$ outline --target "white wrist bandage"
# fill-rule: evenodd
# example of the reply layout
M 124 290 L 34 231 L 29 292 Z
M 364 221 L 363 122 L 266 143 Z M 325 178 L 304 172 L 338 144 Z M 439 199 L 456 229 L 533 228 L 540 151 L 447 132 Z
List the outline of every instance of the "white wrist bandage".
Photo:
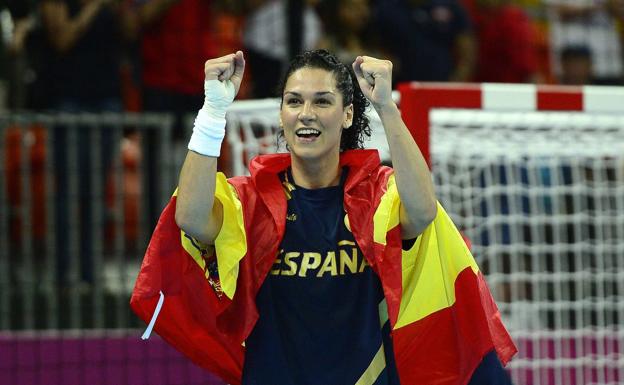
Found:
M 221 144 L 225 135 L 225 117 L 227 109 L 234 99 L 235 93 L 235 88 L 233 83 L 229 80 L 221 81 L 214 79 L 204 82 L 205 97 L 203 106 L 199 111 L 195 121 L 192 135 L 188 145 L 188 149 L 203 155 L 218 157 L 220 153 Z

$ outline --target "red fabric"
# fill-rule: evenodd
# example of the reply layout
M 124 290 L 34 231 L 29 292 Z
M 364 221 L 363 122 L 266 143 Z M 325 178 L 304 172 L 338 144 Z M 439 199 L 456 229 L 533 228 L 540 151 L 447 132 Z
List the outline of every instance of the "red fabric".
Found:
M 458 277 L 455 283 L 456 301 L 452 307 L 441 310 L 417 322 L 393 331 L 394 351 L 403 353 L 396 357 L 397 368 L 409 366 L 410 370 L 399 371 L 401 384 L 454 385 L 464 385 L 468 383 L 474 370 L 479 364 L 485 354 L 495 348 L 502 363 L 506 364 L 516 351 L 515 347 L 501 322 L 499 312 L 494 303 L 481 274 L 475 275 L 471 268 L 466 268 Z M 484 313 L 474 309 L 485 309 Z M 490 314 L 488 319 L 484 314 Z
M 506 5 L 498 8 L 489 10 L 485 9 L 475 15 L 476 29 L 479 43 L 479 47 L 477 71 L 475 80 L 479 82 L 495 82 L 520 83 L 529 81 L 537 70 L 537 53 L 535 32 L 529 18 L 521 8 L 513 5 Z
M 131 307 L 136 314 L 147 323 L 151 320 L 161 289 L 165 295 L 163 306 L 155 326 L 156 332 L 165 340 L 183 353 L 196 364 L 214 373 L 233 385 L 240 383 L 244 350 L 240 343 L 231 340 L 227 335 L 217 332 L 215 312 L 225 307 L 229 301 L 224 297 L 219 299 L 204 277 L 204 273 L 193 259 L 188 255 L 179 241 L 180 231 L 175 222 L 175 206 L 176 200 L 174 196 L 164 210 L 149 245 L 131 297 Z
M 146 86 L 178 93 L 189 94 L 203 94 L 204 62 L 208 59 L 218 56 L 218 39 L 215 30 L 214 14 L 211 10 L 212 2 L 205 0 L 180 0 L 170 7 L 162 18 L 146 28 L 143 33 L 142 46 L 142 61 L 143 81 Z
M 150 321 L 160 290 L 165 294 L 164 306 L 153 330 L 196 363 L 220 376 L 231 384 L 240 384 L 244 352 L 241 344 L 251 332 L 258 317 L 255 301 L 256 294 L 274 262 L 284 231 L 287 202 L 277 173 L 290 166 L 290 156 L 285 153 L 255 158 L 250 165 L 251 177 L 238 177 L 229 179 L 243 204 L 243 213 L 248 251 L 240 263 L 236 291 L 233 300 L 217 296 L 205 279 L 204 272 L 181 247 L 179 230 L 175 224 L 175 197 L 163 213 L 148 248 L 131 300 L 132 309 L 146 322 Z M 448 310 L 450 321 L 438 318 L 437 313 L 417 323 L 397 330 L 393 335 L 398 370 L 404 384 L 461 384 L 456 380 L 467 378 L 486 352 L 485 348 L 496 346 L 502 360 L 506 362 L 513 346 L 503 327 L 487 287 L 474 279 L 462 278 L 457 283 L 459 292 L 456 306 Z M 380 276 L 387 303 L 391 325 L 396 323 L 402 294 L 401 235 L 398 226 L 387 233 L 387 245 L 375 244 L 373 236 L 373 216 L 392 172 L 390 168 L 380 166 L 377 151 L 357 150 L 343 152 L 340 163 L 349 167 L 344 194 L 344 206 L 349 216 L 354 237 L 370 265 Z M 434 367 L 452 374 L 433 382 L 411 380 L 441 374 L 431 370 L 431 357 L 437 357 Z M 484 314 L 491 314 L 489 321 L 484 319 Z

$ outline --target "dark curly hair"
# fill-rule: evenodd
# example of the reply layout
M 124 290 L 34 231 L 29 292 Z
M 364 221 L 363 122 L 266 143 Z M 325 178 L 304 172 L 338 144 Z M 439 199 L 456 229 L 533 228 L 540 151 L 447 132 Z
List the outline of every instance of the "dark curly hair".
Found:
M 343 108 L 353 103 L 353 118 L 352 125 L 347 129 L 343 130 L 341 138 L 340 151 L 355 149 L 360 149 L 364 147 L 364 140 L 370 138 L 371 134 L 370 123 L 365 111 L 369 105 L 369 102 L 362 92 L 360 88 L 352 68 L 340 62 L 335 55 L 323 49 L 319 49 L 305 52 L 296 56 L 290 63 L 280 86 L 282 96 L 287 81 L 292 74 L 298 70 L 305 67 L 322 69 L 334 73 L 337 88 L 340 92 L 343 99 Z M 278 135 L 278 140 L 283 139 L 283 128 Z

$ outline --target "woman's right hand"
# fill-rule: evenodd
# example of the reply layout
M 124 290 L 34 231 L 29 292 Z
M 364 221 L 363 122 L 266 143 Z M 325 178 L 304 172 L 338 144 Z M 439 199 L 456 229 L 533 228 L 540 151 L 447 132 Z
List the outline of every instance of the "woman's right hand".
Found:
M 244 72 L 245 62 L 242 51 L 238 51 L 235 53 L 213 59 L 207 60 L 204 68 L 205 72 L 204 91 L 205 95 L 203 108 L 200 111 L 218 120 L 224 119 L 226 114 L 227 109 L 233 101 L 240 88 Z
M 205 73 L 204 89 L 205 93 L 204 104 L 198 113 L 188 147 L 189 151 L 181 171 L 180 176 L 175 218 L 177 225 L 188 234 L 207 244 L 213 244 L 221 228 L 223 221 L 223 209 L 221 203 L 215 199 L 217 162 L 225 132 L 226 121 L 225 117 L 227 109 L 239 91 L 244 72 L 245 62 L 242 51 L 214 59 L 207 60 L 204 67 Z
M 245 60 L 242 51 L 238 51 L 235 53 L 212 59 L 206 61 L 204 69 L 206 81 L 214 80 L 218 80 L 224 83 L 232 82 L 236 95 L 239 91 L 243 76 L 245 67 Z

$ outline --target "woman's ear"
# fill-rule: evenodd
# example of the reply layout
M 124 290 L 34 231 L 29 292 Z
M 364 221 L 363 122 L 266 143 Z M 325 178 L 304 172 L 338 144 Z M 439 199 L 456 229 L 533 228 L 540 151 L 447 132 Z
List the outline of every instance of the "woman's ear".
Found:
M 353 104 L 351 104 L 345 108 L 345 116 L 343 124 L 343 129 L 347 129 L 352 126 L 353 120 L 353 115 L 354 111 Z

